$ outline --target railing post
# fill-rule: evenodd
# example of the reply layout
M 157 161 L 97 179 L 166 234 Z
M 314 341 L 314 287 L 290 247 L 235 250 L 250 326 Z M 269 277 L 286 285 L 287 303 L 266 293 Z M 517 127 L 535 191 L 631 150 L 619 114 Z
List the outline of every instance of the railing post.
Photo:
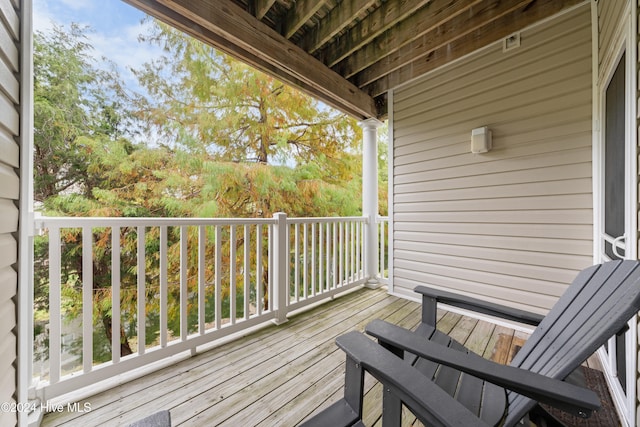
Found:
M 287 271 L 289 250 L 288 250 L 287 227 L 287 217 L 285 213 L 280 212 L 274 214 L 275 223 L 273 235 L 274 258 L 273 267 L 274 293 L 272 303 L 274 304 L 275 314 L 274 322 L 278 325 L 287 322 L 287 299 L 289 294 L 288 289 L 288 276 Z
M 367 287 L 374 288 L 381 286 L 377 279 L 378 267 L 378 236 L 376 218 L 378 214 L 378 178 L 377 155 L 377 128 L 383 124 L 379 121 L 372 118 L 359 123 L 363 130 L 363 170 L 362 189 L 363 199 L 362 206 L 363 214 L 368 220 L 365 225 L 364 236 L 364 271 L 367 282 Z

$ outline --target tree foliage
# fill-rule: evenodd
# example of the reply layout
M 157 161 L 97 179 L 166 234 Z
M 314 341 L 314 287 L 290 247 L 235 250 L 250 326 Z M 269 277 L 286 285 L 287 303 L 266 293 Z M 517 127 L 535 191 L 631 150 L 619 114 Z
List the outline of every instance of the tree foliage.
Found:
M 96 185 L 87 170 L 91 161 L 91 148 L 85 145 L 88 139 L 97 140 L 118 138 L 127 120 L 128 112 L 124 106 L 126 102 L 119 76 L 112 70 L 98 68 L 91 54 L 93 49 L 87 42 L 87 28 L 74 24 L 68 29 L 57 26 L 49 33 L 36 32 L 34 36 L 34 130 L 35 200 L 41 202 L 62 193 L 75 192 L 91 196 L 92 188 Z
M 359 152 L 360 131 L 354 120 L 325 106 L 308 96 L 219 52 L 214 49 L 163 24 L 157 24 L 142 40 L 162 47 L 166 55 L 146 65 L 137 75 L 151 96 L 144 117 L 168 142 L 196 151 L 205 151 L 217 160 L 236 162 L 252 162 L 264 164 L 302 164 L 315 163 L 321 167 L 316 171 L 322 179 L 343 182 L 353 177 L 353 163 L 350 156 Z

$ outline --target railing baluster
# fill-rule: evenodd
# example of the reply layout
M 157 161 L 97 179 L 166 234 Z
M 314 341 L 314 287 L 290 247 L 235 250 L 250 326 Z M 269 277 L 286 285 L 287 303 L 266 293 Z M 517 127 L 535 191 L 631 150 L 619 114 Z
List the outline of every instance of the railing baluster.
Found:
M 50 383 L 54 384 L 60 381 L 61 369 L 61 268 L 61 250 L 60 229 L 52 226 L 49 230 L 49 310 L 49 359 Z
M 268 245 L 269 249 L 268 254 L 268 291 L 266 296 L 267 298 L 267 308 L 270 312 L 274 310 L 274 285 L 273 281 L 274 261 L 274 254 L 276 249 L 273 244 L 274 230 L 274 226 L 272 223 L 268 228 Z
M 285 269 L 284 275 L 286 279 L 285 287 L 286 295 L 285 299 L 286 301 L 286 305 L 288 306 L 292 303 L 290 293 L 291 281 L 289 280 L 291 273 L 290 259 L 291 247 L 290 240 L 291 236 L 289 223 L 287 220 L 285 214 L 285 221 L 283 225 L 285 237 L 284 235 L 286 249 L 282 255 L 284 260 L 283 264 Z
M 288 239 L 288 223 L 285 213 L 275 213 L 274 218 L 276 222 L 273 228 L 273 243 L 274 251 L 273 264 L 275 268 L 273 275 L 273 286 L 275 291 L 272 295 L 271 299 L 272 307 L 275 311 L 274 323 L 281 324 L 287 321 L 287 308 L 289 304 L 289 293 L 288 260 L 290 252 L 290 247 Z
M 349 250 L 350 254 L 349 263 L 349 278 L 348 282 L 351 283 L 355 282 L 357 278 L 356 265 L 356 224 L 352 220 L 349 224 Z
M 361 278 L 364 279 L 365 277 L 364 258 L 366 241 L 365 238 L 365 224 L 361 222 L 360 226 L 362 242 L 361 247 Z
M 355 269 L 356 273 L 356 277 L 358 280 L 362 279 L 361 256 L 361 223 L 357 222 L 356 225 L 356 267 Z
M 325 280 L 326 280 L 325 290 L 328 291 L 331 287 L 331 276 L 332 278 L 331 269 L 331 246 L 332 248 L 331 241 L 331 224 L 327 222 L 326 227 L 326 255 L 325 253 L 326 259 L 326 276 Z
M 121 352 L 120 334 L 121 322 L 121 306 L 120 289 L 121 285 L 120 256 L 121 249 L 120 234 L 120 227 L 114 226 L 112 229 L 111 244 L 112 248 L 111 259 L 111 273 L 112 279 L 111 283 L 112 289 L 111 336 L 112 342 L 112 361 L 114 364 L 120 362 Z
M 358 253 L 358 242 L 359 244 L 358 236 L 358 231 L 359 223 L 354 222 L 351 223 L 352 231 L 352 277 L 351 281 L 354 282 L 359 279 L 358 273 L 358 261 L 357 257 Z
M 351 243 L 350 222 L 347 221 L 344 223 L 345 233 L 344 232 L 345 238 L 344 244 L 345 252 L 345 266 L 344 283 L 345 285 L 350 282 L 351 266 Z
M 244 292 L 243 296 L 244 306 L 244 319 L 247 320 L 250 318 L 250 273 L 251 269 L 250 262 L 250 227 L 247 223 L 244 226 L 244 266 L 243 264 L 244 278 L 243 290 Z
M 145 267 L 145 243 L 146 238 L 144 226 L 138 226 L 137 229 L 137 291 L 137 322 L 138 344 L 138 354 L 141 355 L 145 353 L 146 302 L 145 279 L 146 274 Z
M 357 225 L 358 225 L 355 221 L 351 221 L 350 226 L 350 238 L 351 242 L 350 246 L 351 256 L 351 265 L 350 278 L 349 282 L 352 283 L 358 280 L 357 261 Z
M 379 267 L 380 273 L 379 271 L 380 278 L 384 278 L 385 265 L 384 261 L 385 257 L 385 223 L 382 219 L 380 222 L 380 238 L 379 236 L 380 241 L 379 256 L 380 256 L 379 263 Z
M 160 229 L 160 307 L 160 344 L 162 348 L 166 347 L 168 343 L 168 263 L 168 226 L 161 226 Z
M 319 231 L 318 230 L 319 240 L 319 254 L 318 258 L 319 274 L 319 278 L 318 282 L 319 293 L 323 293 L 324 289 L 324 246 L 324 223 L 320 222 L 318 225 Z
M 179 291 L 180 299 L 180 338 L 183 342 L 187 339 L 188 333 L 188 326 L 187 322 L 188 316 L 187 310 L 188 306 L 188 282 L 187 284 L 188 276 L 188 256 L 187 252 L 188 248 L 188 231 L 187 226 L 180 226 L 180 233 L 180 293 Z
M 262 257 L 263 253 L 262 248 L 263 242 L 262 231 L 262 227 L 259 223 L 256 227 L 256 307 L 257 315 L 261 315 L 263 310 L 263 303 L 262 299 L 263 280 Z
M 220 329 L 222 320 L 221 316 L 222 308 L 222 303 L 221 299 L 222 291 L 222 266 L 221 257 L 222 245 L 221 226 L 216 224 L 215 231 L 215 301 L 215 324 L 216 329 Z
M 294 237 L 295 241 L 294 243 L 295 247 L 294 252 L 294 298 L 297 303 L 300 299 L 300 276 L 300 248 L 299 223 L 294 223 Z
M 355 267 L 355 245 L 356 241 L 355 234 L 355 224 L 352 220 L 349 223 L 349 245 L 348 249 L 350 254 L 349 263 L 350 267 L 349 268 L 348 283 L 352 283 L 356 280 Z
M 355 256 L 355 232 L 353 226 L 353 221 L 350 221 L 347 223 L 349 231 L 349 236 L 347 249 L 349 252 L 349 272 L 347 275 L 347 283 L 351 283 L 355 280 L 354 275 L 355 277 L 354 270 L 354 263 L 353 263 Z
M 350 245 L 351 257 L 350 282 L 356 281 L 355 258 L 355 249 L 356 245 L 355 228 L 355 224 L 352 220 L 350 223 Z
M 307 225 L 305 222 L 303 225 L 303 287 L 304 285 L 303 297 L 306 299 L 308 296 L 308 244 Z
M 88 226 L 82 227 L 82 297 L 83 301 L 82 308 L 82 321 L 83 351 L 82 355 L 83 363 L 83 372 L 87 373 L 92 370 L 93 358 L 93 247 L 92 228 Z
M 236 226 L 231 224 L 230 229 L 230 274 L 229 278 L 230 296 L 230 313 L 229 315 L 231 324 L 235 324 L 236 318 L 236 298 L 237 294 L 236 283 L 236 278 L 237 274 L 236 269 L 237 265 L 236 254 L 237 253 L 236 246 L 237 242 L 236 233 Z
M 206 227 L 201 224 L 198 228 L 198 329 L 201 336 L 205 333 L 205 323 L 206 305 L 205 294 L 206 280 L 205 273 L 206 265 L 205 261 L 206 243 Z
M 354 242 L 352 251 L 353 255 L 352 261 L 353 269 L 353 281 L 359 280 L 359 262 L 358 258 L 359 254 L 359 228 L 360 224 L 355 222 L 352 224 L 353 230 L 353 236 Z
M 311 295 L 314 296 L 316 295 L 316 224 L 312 222 L 311 227 Z
M 339 234 L 340 232 L 339 239 L 340 243 L 339 250 L 339 273 L 338 286 L 342 286 L 344 282 L 345 262 L 345 237 L 344 222 L 339 222 Z
M 333 273 L 333 280 L 331 284 L 331 289 L 335 289 L 338 285 L 340 281 L 340 279 L 338 275 L 339 271 L 338 266 L 339 265 L 338 256 L 340 252 L 338 249 L 338 232 L 340 229 L 337 222 L 333 222 L 333 264 L 331 269 Z

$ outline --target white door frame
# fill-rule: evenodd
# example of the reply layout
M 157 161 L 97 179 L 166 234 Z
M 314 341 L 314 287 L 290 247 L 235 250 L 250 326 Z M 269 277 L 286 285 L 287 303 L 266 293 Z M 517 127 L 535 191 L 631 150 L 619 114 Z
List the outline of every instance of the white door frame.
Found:
M 629 1 L 626 6 L 623 18 L 616 29 L 612 43 L 611 52 L 606 53 L 603 62 L 599 65 L 599 42 L 597 10 L 597 4 L 592 1 L 593 33 L 593 76 L 594 82 L 593 103 L 594 107 L 593 122 L 593 175 L 594 197 L 594 262 L 598 263 L 606 260 L 603 243 L 604 225 L 604 163 L 605 109 L 605 91 L 623 54 L 625 55 L 625 168 L 625 258 L 638 259 L 637 201 L 638 197 L 636 126 L 636 68 L 637 59 L 635 43 L 636 13 L 637 7 L 634 1 Z M 624 426 L 636 426 L 637 321 L 633 318 L 629 323 L 629 330 L 625 337 L 626 359 L 626 395 L 615 376 L 615 346 L 611 344 L 609 352 L 602 349 L 598 352 L 605 370 L 605 376 Z M 616 343 L 612 338 L 610 344 Z

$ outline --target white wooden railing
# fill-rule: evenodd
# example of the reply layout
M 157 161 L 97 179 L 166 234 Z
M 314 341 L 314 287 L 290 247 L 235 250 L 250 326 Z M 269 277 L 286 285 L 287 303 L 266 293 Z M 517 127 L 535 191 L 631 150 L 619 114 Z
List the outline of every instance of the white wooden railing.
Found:
M 378 249 L 379 261 L 378 265 L 379 269 L 377 278 L 380 283 L 384 284 L 388 284 L 388 267 L 389 265 L 388 258 L 390 254 L 389 247 L 389 218 L 386 216 L 379 216 L 375 219 L 378 226 Z
M 272 218 L 258 219 L 94 218 L 67 218 L 41 217 L 36 220 L 36 228 L 48 242 L 48 259 L 43 264 L 48 270 L 48 314 L 46 355 L 33 373 L 41 377 L 35 392 L 43 401 L 182 352 L 196 352 L 199 346 L 268 321 L 283 323 L 291 311 L 326 299 L 366 282 L 364 264 L 364 228 L 368 219 L 364 217 L 320 218 L 288 218 L 280 212 Z M 385 278 L 386 218 L 378 218 L 380 238 L 380 280 Z M 77 348 L 70 350 L 63 341 Z

